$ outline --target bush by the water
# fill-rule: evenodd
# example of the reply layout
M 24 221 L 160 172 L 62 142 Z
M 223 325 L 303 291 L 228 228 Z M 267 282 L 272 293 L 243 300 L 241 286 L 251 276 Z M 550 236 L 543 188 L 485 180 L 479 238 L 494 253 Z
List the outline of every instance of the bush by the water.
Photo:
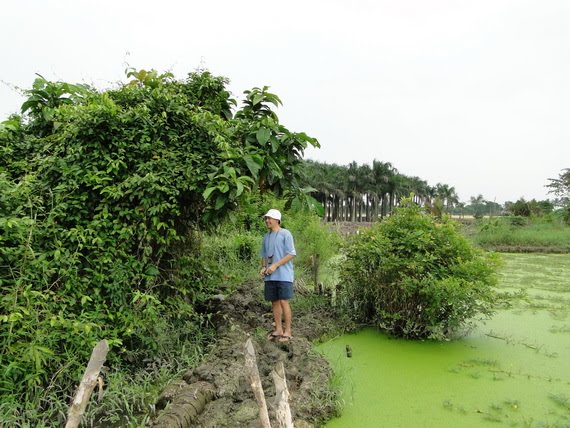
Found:
M 495 270 L 499 259 L 474 247 L 456 230 L 455 222 L 446 218 L 439 220 L 422 212 L 420 207 L 408 201 L 389 218 L 352 238 L 345 249 L 346 258 L 341 266 L 341 288 L 339 296 L 343 308 L 361 323 L 373 324 L 390 334 L 400 337 L 419 339 L 442 339 L 450 337 L 469 325 L 474 316 L 487 316 L 492 313 L 493 287 L 496 282 Z

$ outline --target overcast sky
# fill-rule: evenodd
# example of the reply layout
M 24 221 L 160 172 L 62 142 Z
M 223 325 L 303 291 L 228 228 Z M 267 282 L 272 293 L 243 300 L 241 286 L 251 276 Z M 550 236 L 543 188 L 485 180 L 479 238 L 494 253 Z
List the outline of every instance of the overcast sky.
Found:
M 230 91 L 240 100 L 245 89 L 267 85 L 285 103 L 277 112 L 283 125 L 293 131 L 305 132 L 321 141 L 321 149 L 306 151 L 306 157 L 328 163 L 347 164 L 352 161 L 371 164 L 374 159 L 392 163 L 401 173 L 426 179 L 431 186 L 439 182 L 454 186 L 462 202 L 481 193 L 489 201 L 549 198 L 545 185 L 565 168 L 570 168 L 570 2 L 566 0 L 364 0 L 350 1 L 322 0 L 256 1 L 214 0 L 190 1 L 106 0 L 19 0 L 1 5 L 0 121 L 19 109 L 23 99 L 14 87 L 29 88 L 38 72 L 50 80 L 87 83 L 106 89 L 123 80 L 126 66 L 172 72 L 179 78 L 201 66 L 230 79 Z

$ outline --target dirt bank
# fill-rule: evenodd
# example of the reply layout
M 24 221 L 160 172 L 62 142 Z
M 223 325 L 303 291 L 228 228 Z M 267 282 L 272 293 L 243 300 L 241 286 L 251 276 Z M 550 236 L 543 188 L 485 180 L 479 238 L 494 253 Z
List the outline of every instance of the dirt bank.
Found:
M 314 304 L 319 299 L 313 296 L 296 296 L 292 303 L 294 313 L 293 326 L 293 339 L 287 343 L 276 343 L 267 340 L 266 335 L 272 328 L 271 304 L 263 301 L 261 284 L 249 284 L 242 287 L 228 299 L 216 302 L 216 323 L 219 335 L 216 345 L 203 364 L 185 374 L 182 379 L 171 384 L 163 393 L 156 407 L 162 409 L 155 420 L 154 426 L 172 427 L 259 427 L 257 403 L 244 372 L 245 363 L 243 346 L 250 336 L 255 348 L 259 370 L 272 424 L 274 423 L 274 403 L 275 389 L 271 372 L 280 360 L 284 363 L 290 396 L 289 400 L 296 427 L 317 426 L 334 415 L 334 397 L 329 390 L 329 380 L 332 373 L 327 361 L 312 350 L 311 341 L 323 336 L 336 328 L 331 319 L 331 310 L 322 304 Z

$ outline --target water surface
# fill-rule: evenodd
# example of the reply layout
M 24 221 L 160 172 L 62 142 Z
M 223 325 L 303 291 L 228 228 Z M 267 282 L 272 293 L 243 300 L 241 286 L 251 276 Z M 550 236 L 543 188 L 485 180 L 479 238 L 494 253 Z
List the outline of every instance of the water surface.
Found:
M 338 382 L 342 383 L 344 407 L 342 416 L 327 423 L 327 427 L 483 427 L 489 426 L 570 427 L 570 296 L 570 255 L 528 255 L 504 255 L 505 265 L 501 272 L 500 290 L 512 296 L 494 318 L 481 325 L 465 339 L 449 342 L 422 342 L 394 339 L 368 328 L 357 334 L 343 336 L 319 346 L 334 367 Z M 346 356 L 346 344 L 352 348 L 352 359 Z

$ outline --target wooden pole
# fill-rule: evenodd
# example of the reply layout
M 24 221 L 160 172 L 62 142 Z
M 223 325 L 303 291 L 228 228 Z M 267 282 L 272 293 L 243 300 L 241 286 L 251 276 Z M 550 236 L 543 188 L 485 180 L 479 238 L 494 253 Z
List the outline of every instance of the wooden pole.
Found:
M 245 365 L 249 380 L 259 407 L 259 415 L 262 428 L 271 428 L 266 402 L 256 361 L 255 351 L 250 337 L 248 339 L 244 347 L 245 361 Z
M 106 340 L 102 340 L 97 344 L 93 350 L 88 364 L 80 384 L 77 389 L 71 406 L 69 410 L 67 422 L 64 428 L 76 428 L 80 425 L 81 419 L 86 408 L 91 395 L 99 377 L 100 371 L 106 359 L 107 354 L 109 350 L 109 346 Z
M 291 412 L 288 400 L 289 396 L 283 362 L 279 362 L 272 372 L 273 379 L 275 384 L 276 392 L 275 402 L 276 406 L 276 417 L 277 423 L 280 428 L 294 428 Z

